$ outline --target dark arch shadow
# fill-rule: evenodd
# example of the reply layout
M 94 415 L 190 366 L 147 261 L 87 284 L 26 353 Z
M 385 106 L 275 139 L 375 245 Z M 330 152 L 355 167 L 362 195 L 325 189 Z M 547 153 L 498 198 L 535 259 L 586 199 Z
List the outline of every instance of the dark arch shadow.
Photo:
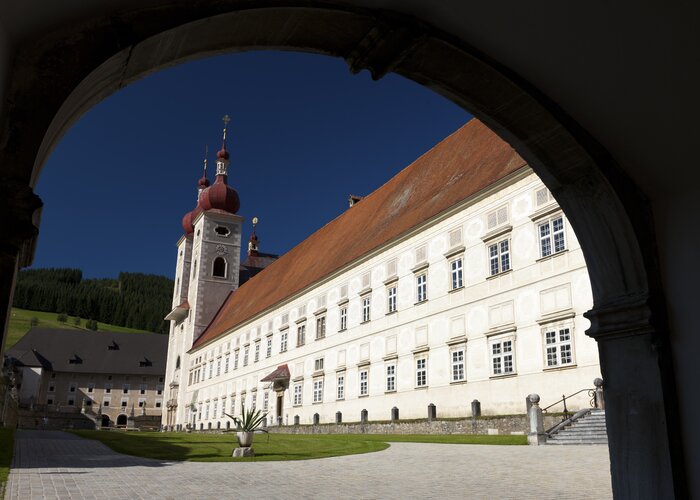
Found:
M 595 307 L 587 315 L 592 324 L 588 334 L 598 340 L 602 372 L 606 382 L 608 421 L 614 494 L 625 497 L 667 497 L 685 494 L 685 482 L 675 386 L 655 242 L 648 203 L 606 151 L 561 110 L 527 82 L 460 41 L 417 20 L 385 11 L 293 0 L 280 7 L 263 1 L 246 2 L 243 7 L 213 0 L 204 0 L 193 6 L 182 4 L 131 10 L 119 16 L 100 16 L 62 25 L 24 49 L 14 69 L 20 77 L 29 68 L 35 69 L 31 76 L 12 80 L 8 94 L 12 105 L 3 139 L 6 147 L 0 151 L 0 163 L 14 230 L 5 235 L 11 249 L 3 254 L 1 271 L 6 282 L 0 298 L 9 303 L 17 253 L 25 266 L 31 259 L 40 202 L 31 192 L 44 161 L 64 132 L 90 107 L 127 84 L 161 68 L 195 58 L 227 52 L 260 49 L 297 50 L 344 57 L 353 72 L 368 69 L 375 79 L 393 71 L 440 93 L 472 113 L 513 146 L 549 187 L 574 227 L 582 247 L 590 275 Z

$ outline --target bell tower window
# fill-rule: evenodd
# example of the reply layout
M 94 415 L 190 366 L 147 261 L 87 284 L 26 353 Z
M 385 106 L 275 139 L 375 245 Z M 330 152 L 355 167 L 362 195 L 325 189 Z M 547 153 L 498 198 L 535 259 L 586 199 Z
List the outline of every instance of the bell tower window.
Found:
M 222 257 L 218 257 L 214 260 L 213 269 L 213 276 L 215 277 L 226 278 L 226 271 L 227 265 L 225 259 Z

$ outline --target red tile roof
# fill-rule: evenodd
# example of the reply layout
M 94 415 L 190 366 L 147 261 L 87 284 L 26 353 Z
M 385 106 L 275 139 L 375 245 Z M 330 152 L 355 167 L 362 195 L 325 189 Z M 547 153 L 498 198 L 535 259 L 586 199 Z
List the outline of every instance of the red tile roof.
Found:
M 396 175 L 385 184 L 303 241 L 244 284 L 228 297 L 208 327 L 194 343 L 192 350 L 200 347 L 354 261 L 376 248 L 386 244 L 410 230 L 524 166 L 525 162 L 512 148 L 476 119 L 472 119 Z

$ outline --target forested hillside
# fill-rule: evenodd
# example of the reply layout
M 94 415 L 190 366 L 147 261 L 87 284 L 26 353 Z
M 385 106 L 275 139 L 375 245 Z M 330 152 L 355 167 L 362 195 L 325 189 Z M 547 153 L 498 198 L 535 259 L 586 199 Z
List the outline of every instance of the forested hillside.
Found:
M 162 319 L 170 310 L 173 287 L 173 281 L 162 276 L 133 273 L 120 273 L 118 279 L 82 279 L 82 271 L 75 269 L 58 269 L 49 268 L 24 270 L 19 273 L 14 297 L 13 306 L 18 308 L 60 313 L 117 325 L 154 332 L 167 333 L 169 325 Z

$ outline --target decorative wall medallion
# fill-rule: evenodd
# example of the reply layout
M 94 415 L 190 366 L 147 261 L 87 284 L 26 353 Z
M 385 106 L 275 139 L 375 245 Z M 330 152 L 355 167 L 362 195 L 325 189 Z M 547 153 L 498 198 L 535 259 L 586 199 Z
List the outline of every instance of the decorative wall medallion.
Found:
M 217 245 L 216 249 L 216 253 L 220 255 L 223 255 L 228 253 L 228 252 L 227 248 L 223 245 Z

